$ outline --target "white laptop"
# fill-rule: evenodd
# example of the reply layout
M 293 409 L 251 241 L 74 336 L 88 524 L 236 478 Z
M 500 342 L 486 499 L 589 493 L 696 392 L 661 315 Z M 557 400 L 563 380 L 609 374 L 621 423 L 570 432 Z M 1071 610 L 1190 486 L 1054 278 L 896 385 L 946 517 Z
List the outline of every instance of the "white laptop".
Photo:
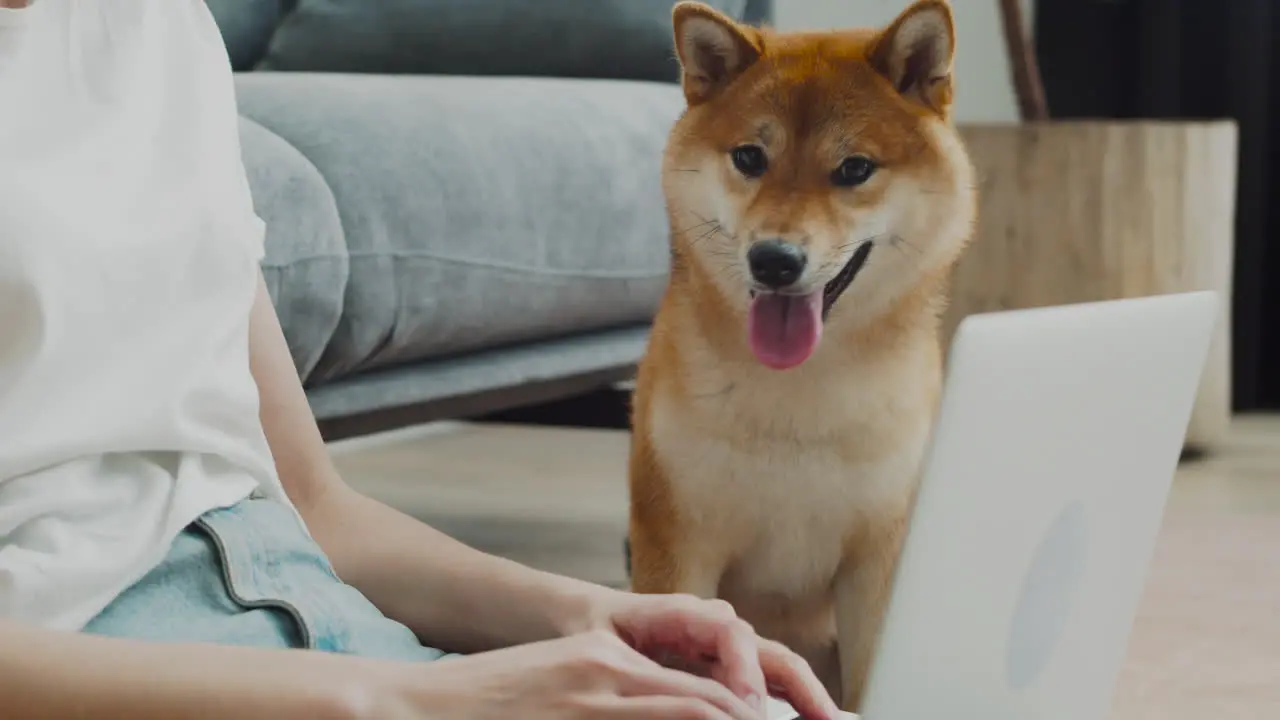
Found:
M 1199 292 L 970 316 L 959 326 L 950 354 L 943 397 L 879 647 L 862 708 L 862 720 L 1104 720 L 1110 713 L 1111 700 L 1218 315 L 1216 295 Z M 799 717 L 783 703 L 775 703 L 771 720 Z

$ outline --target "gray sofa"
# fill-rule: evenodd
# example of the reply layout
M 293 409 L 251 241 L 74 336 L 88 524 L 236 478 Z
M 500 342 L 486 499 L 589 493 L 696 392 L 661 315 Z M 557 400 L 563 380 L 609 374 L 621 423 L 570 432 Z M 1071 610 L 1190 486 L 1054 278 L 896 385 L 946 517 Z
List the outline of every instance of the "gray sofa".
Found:
M 237 72 L 242 144 L 257 211 L 268 225 L 264 273 L 314 410 L 329 438 L 442 417 L 470 416 L 579 394 L 627 377 L 643 350 L 649 320 L 666 280 L 667 229 L 659 183 L 660 154 L 668 129 L 682 107 L 668 25 L 671 0 L 208 0 Z M 726 11 L 755 22 L 770 20 L 771 0 L 712 0 Z

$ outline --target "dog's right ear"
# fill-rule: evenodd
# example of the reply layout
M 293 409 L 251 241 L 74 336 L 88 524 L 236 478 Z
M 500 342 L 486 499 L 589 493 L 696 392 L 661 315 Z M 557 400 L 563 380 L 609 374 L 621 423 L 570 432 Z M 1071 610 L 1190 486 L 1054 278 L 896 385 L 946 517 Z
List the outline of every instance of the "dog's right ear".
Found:
M 675 5 L 672 13 L 676 52 L 683 70 L 682 85 L 689 105 L 696 105 L 713 97 L 761 56 L 757 38 L 751 28 L 739 25 L 731 18 L 705 4 L 686 0 Z

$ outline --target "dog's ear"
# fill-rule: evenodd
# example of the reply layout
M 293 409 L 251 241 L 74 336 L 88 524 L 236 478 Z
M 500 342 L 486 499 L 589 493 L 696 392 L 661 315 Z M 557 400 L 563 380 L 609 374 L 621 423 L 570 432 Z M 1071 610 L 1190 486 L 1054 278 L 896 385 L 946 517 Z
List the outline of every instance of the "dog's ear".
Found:
M 740 25 L 724 14 L 700 2 L 685 1 L 675 4 L 672 15 L 676 52 L 682 68 L 682 85 L 689 105 L 705 102 L 723 89 L 760 57 L 761 52 L 756 34 L 750 27 Z
M 869 55 L 870 62 L 877 71 L 889 80 L 897 91 L 906 99 L 941 114 L 946 114 L 950 108 L 953 96 L 952 69 L 955 47 L 955 33 L 953 17 L 949 3 L 944 0 L 917 0 L 897 17 L 876 39 Z

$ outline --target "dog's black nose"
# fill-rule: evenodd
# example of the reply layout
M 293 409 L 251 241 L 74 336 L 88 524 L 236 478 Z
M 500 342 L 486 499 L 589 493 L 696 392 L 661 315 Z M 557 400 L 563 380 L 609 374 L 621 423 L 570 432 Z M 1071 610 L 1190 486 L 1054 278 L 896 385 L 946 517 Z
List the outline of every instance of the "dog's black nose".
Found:
M 801 246 L 778 239 L 766 239 L 754 243 L 748 250 L 747 258 L 752 277 L 758 282 L 771 289 L 782 289 L 796 282 L 803 272 L 806 262 L 806 253 Z

